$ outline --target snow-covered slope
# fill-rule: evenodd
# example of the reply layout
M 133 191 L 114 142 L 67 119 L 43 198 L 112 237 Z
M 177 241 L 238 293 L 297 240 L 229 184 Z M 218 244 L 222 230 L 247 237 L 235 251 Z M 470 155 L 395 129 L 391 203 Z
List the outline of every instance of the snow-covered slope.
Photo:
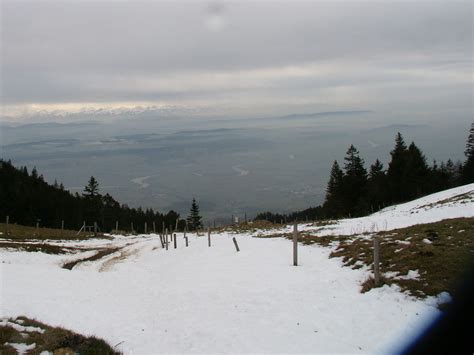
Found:
M 432 223 L 447 219 L 465 217 L 474 217 L 474 184 L 470 184 L 437 193 L 406 203 L 389 207 L 382 210 L 369 216 L 360 218 L 344 219 L 339 220 L 330 225 L 322 227 L 314 227 L 310 225 L 304 225 L 301 229 L 315 231 L 319 235 L 344 235 L 361 234 L 367 232 L 373 232 L 384 231 L 407 227 L 418 224 Z
M 255 233 L 221 233 L 212 235 L 212 247 L 208 247 L 206 237 L 189 236 L 189 247 L 185 247 L 182 233 L 178 235 L 178 248 L 163 249 L 157 235 L 130 237 L 118 236 L 108 241 L 54 242 L 70 246 L 117 247 L 122 249 L 99 260 L 79 264 L 71 270 L 60 268 L 64 262 L 90 256 L 90 251 L 77 255 L 52 255 L 0 249 L 0 317 L 29 316 L 55 326 L 62 326 L 86 335 L 98 335 L 128 354 L 150 354 L 162 352 L 245 352 L 376 353 L 399 346 L 411 339 L 424 321 L 437 316 L 436 299 L 417 300 L 401 292 L 396 286 L 386 286 L 360 294 L 361 283 L 369 277 L 371 271 L 366 268 L 355 270 L 343 266 L 340 259 L 329 259 L 330 248 L 315 245 L 299 247 L 299 267 L 292 266 L 292 246 L 290 241 L 280 238 L 268 239 L 252 238 Z M 328 228 L 305 225 L 299 228 L 315 230 L 319 234 L 351 234 L 374 230 L 396 228 L 449 218 L 474 216 L 474 183 L 429 196 L 409 203 L 388 208 L 371 216 L 350 220 L 341 220 Z M 241 252 L 235 252 L 232 237 L 237 237 Z M 289 226 L 280 231 L 290 231 Z

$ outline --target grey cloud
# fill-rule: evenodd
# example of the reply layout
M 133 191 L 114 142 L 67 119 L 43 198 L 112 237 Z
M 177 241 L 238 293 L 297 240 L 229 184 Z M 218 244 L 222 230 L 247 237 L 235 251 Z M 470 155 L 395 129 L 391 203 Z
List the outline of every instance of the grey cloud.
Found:
M 378 91 L 369 97 L 373 87 L 390 93 L 398 102 L 411 95 L 405 89 L 415 85 L 424 89 L 427 96 L 440 96 L 440 91 L 448 89 L 457 95 L 468 87 L 472 70 L 472 2 L 420 1 L 416 2 L 360 1 L 331 2 L 286 2 L 278 3 L 256 2 L 225 2 L 218 6 L 205 2 L 189 2 L 176 4 L 169 2 L 24 2 L 4 1 L 2 5 L 2 100 L 5 105 L 33 103 L 142 101 L 193 102 L 212 103 L 213 99 L 260 104 L 273 101 L 283 105 L 299 98 L 303 101 L 318 104 L 325 100 L 329 103 L 343 105 L 344 101 L 333 92 L 366 95 L 361 100 L 373 106 L 383 102 Z M 302 75 L 285 74 L 289 67 L 302 71 Z M 444 95 L 444 103 L 457 102 L 456 98 Z M 347 106 L 358 102 L 348 97 Z

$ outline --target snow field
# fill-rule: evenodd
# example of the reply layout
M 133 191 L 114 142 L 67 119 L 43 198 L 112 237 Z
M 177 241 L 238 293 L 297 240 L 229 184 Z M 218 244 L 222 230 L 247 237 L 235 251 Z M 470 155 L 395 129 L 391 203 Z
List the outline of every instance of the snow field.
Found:
M 207 237 L 189 236 L 189 248 L 185 247 L 182 234 L 178 234 L 178 249 L 162 250 L 158 235 L 127 237 L 118 235 L 111 240 L 92 240 L 76 242 L 53 242 L 64 246 L 122 247 L 122 249 L 99 260 L 79 264 L 71 270 L 60 268 L 65 262 L 91 256 L 90 251 L 72 255 L 55 255 L 0 250 L 0 317 L 29 316 L 54 326 L 61 326 L 82 334 L 101 337 L 127 354 L 149 354 L 163 352 L 183 353 L 240 352 L 382 353 L 398 349 L 412 339 L 424 324 L 438 315 L 436 298 L 418 300 L 400 292 L 396 286 L 373 289 L 365 294 L 360 293 L 361 284 L 371 273 L 366 267 L 356 270 L 342 266 L 341 260 L 329 257 L 331 250 L 315 244 L 310 246 L 299 245 L 299 267 L 292 266 L 292 241 L 280 238 L 259 239 L 247 233 L 222 233 L 212 235 L 212 248 L 207 247 Z M 406 204 L 391 207 L 367 217 L 341 220 L 330 226 L 315 227 L 308 224 L 300 225 L 299 229 L 318 235 L 345 235 L 406 227 L 414 224 L 435 222 L 443 219 L 474 216 L 474 184 L 434 194 Z M 292 232 L 292 225 L 277 230 L 256 232 L 263 234 Z M 231 239 L 235 236 L 242 252 L 236 252 Z M 417 278 L 417 270 L 413 270 L 408 277 Z M 441 294 L 440 299 L 449 299 L 449 295 Z
M 259 239 L 244 235 L 236 236 L 242 251 L 236 254 L 231 238 L 232 234 L 213 235 L 212 248 L 207 247 L 207 238 L 190 236 L 190 247 L 185 249 L 182 235 L 178 235 L 179 249 L 162 250 L 157 237 L 149 238 L 127 248 L 134 251 L 133 256 L 119 261 L 103 272 L 97 271 L 115 256 L 83 265 L 70 271 L 59 267 L 64 256 L 36 253 L 2 252 L 2 317 L 26 315 L 56 326 L 63 326 L 85 335 L 97 335 L 113 345 L 123 341 L 119 348 L 127 354 L 147 354 L 161 352 L 345 352 L 370 353 L 386 350 L 387 343 L 397 344 L 406 340 L 422 322 L 438 314 L 435 304 L 416 300 L 399 292 L 397 288 L 385 287 L 360 294 L 360 283 L 368 277 L 368 271 L 343 268 L 338 259 L 328 259 L 330 250 L 315 246 L 299 246 L 300 267 L 292 267 L 292 246 L 290 241 L 282 239 Z

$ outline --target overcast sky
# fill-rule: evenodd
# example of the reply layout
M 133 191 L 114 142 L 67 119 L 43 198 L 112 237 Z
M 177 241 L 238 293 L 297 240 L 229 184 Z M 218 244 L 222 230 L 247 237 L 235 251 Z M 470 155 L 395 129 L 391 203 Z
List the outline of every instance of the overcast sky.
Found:
M 164 108 L 178 112 L 198 112 L 202 114 L 255 115 L 361 109 L 382 112 L 444 117 L 448 114 L 472 120 L 473 1 L 356 1 L 212 2 L 102 1 L 4 1 L 1 6 L 2 20 L 1 74 L 3 119 L 21 119 L 38 111 L 74 112 L 85 109 L 109 109 L 143 107 Z

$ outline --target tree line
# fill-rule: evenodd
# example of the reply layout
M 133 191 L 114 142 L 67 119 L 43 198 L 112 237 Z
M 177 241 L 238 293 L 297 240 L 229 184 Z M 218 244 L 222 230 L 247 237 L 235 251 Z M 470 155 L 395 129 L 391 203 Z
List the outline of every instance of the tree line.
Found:
M 324 203 L 320 206 L 288 214 L 278 214 L 266 212 L 257 215 L 256 220 L 266 220 L 278 223 L 282 221 L 328 218 L 354 217 L 367 215 L 389 205 L 405 202 L 439 191 L 474 182 L 474 122 L 470 129 L 466 145 L 465 155 L 466 159 L 464 163 L 450 160 L 438 164 L 435 160 L 430 166 L 421 150 L 413 141 L 408 146 L 400 132 L 396 135 L 394 148 L 390 153 L 391 158 L 387 170 L 378 159 L 366 170 L 364 161 L 356 147 L 352 144 L 347 150 L 342 167 L 336 159 L 332 166 L 326 192 Z
M 131 208 L 125 204 L 121 204 L 108 193 L 104 195 L 100 193 L 98 181 L 92 175 L 82 194 L 68 192 L 61 183 L 48 184 L 34 167 L 30 174 L 26 167 L 17 168 L 9 161 L 0 160 L 0 217 L 3 222 L 9 215 L 11 223 L 32 226 L 39 222 L 41 226 L 53 228 L 60 228 L 63 220 L 66 229 L 77 229 L 85 223 L 91 226 L 95 221 L 103 232 L 109 232 L 115 229 L 117 220 L 119 225 L 119 230 L 131 231 L 133 222 L 133 231 L 139 233 L 145 232 L 145 222 L 148 226 L 148 231 L 152 230 L 153 223 L 155 223 L 156 231 L 161 232 L 163 227 L 175 230 L 177 220 L 178 230 L 183 230 L 187 226 L 188 230 L 193 230 L 202 227 L 202 218 L 199 213 L 199 207 L 194 198 L 190 214 L 187 220 L 181 219 L 179 213 L 172 210 L 164 214 L 149 208 Z

